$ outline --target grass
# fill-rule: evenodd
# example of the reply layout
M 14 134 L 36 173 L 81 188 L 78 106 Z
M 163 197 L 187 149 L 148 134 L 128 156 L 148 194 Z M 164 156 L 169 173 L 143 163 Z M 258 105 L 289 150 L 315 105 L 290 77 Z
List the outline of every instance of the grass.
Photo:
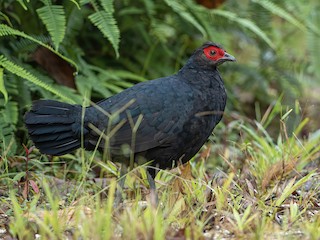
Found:
M 48 159 L 35 150 L 29 152 L 27 148 L 25 156 L 9 157 L 3 156 L 0 167 L 3 172 L 1 176 L 0 237 L 10 236 L 20 239 L 33 239 L 39 235 L 43 239 L 266 239 L 320 239 L 320 225 L 319 208 L 320 186 L 319 182 L 320 136 L 319 131 L 310 134 L 308 138 L 299 138 L 300 133 L 307 123 L 307 119 L 301 122 L 292 133 L 287 132 L 286 122 L 290 116 L 290 112 L 285 113 L 277 120 L 279 127 L 277 136 L 270 136 L 267 131 L 270 118 L 276 119 L 270 110 L 259 123 L 239 118 L 220 125 L 212 139 L 189 164 L 170 171 L 160 171 L 156 179 L 160 202 L 157 208 L 151 207 L 147 179 L 143 167 L 138 167 L 128 173 L 124 195 L 124 201 L 118 206 L 113 205 L 116 186 L 117 167 L 111 162 L 102 162 L 100 154 L 80 150 L 74 155 L 67 155 L 61 158 Z M 216 137 L 226 136 L 222 140 Z

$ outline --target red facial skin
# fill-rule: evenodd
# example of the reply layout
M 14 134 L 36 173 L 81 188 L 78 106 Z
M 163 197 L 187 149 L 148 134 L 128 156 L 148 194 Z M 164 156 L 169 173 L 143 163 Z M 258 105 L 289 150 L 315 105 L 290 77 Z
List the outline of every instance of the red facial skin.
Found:
M 218 61 L 219 59 L 224 57 L 225 53 L 226 52 L 222 49 L 218 47 L 212 46 L 210 46 L 208 47 L 203 50 L 205 55 L 208 59 L 210 59 L 214 61 Z

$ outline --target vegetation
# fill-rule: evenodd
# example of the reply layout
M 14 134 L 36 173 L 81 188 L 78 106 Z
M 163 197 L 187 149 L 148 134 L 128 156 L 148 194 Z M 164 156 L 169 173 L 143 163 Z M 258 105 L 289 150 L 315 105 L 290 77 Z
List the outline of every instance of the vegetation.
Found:
M 126 239 L 207 238 L 284 239 L 289 238 L 320 239 L 319 194 L 320 130 L 318 115 L 320 108 L 319 90 L 320 84 L 320 5 L 317 0 L 294 0 L 210 1 L 218 4 L 209 9 L 204 1 L 98 0 L 43 1 L 0 0 L 0 237 L 11 236 L 21 239 L 33 239 L 37 233 L 43 238 Z M 99 153 L 80 150 L 71 155 L 49 158 L 32 147 L 23 124 L 23 114 L 37 98 L 56 99 L 68 102 L 82 104 L 106 98 L 138 82 L 169 75 L 178 70 L 193 50 L 207 40 L 220 43 L 238 60 L 237 64 L 226 64 L 220 68 L 230 97 L 224 118 L 199 154 L 187 165 L 171 171 L 160 171 L 156 179 L 161 203 L 157 209 L 150 206 L 147 180 L 143 167 L 137 167 L 128 174 L 123 203 L 115 207 L 113 201 L 119 167 L 111 162 L 105 162 Z

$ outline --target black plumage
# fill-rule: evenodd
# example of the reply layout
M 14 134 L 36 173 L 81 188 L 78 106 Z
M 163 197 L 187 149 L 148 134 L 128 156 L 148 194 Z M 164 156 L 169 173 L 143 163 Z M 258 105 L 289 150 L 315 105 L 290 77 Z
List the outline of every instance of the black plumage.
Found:
M 178 162 L 185 163 L 198 152 L 222 117 L 226 102 L 226 94 L 223 81 L 217 69 L 218 65 L 226 61 L 235 61 L 235 58 L 228 54 L 219 46 L 213 43 L 206 43 L 196 51 L 177 74 L 170 76 L 140 83 L 94 105 L 84 109 L 79 105 L 72 105 L 51 100 L 42 100 L 35 102 L 32 108 L 25 116 L 25 122 L 32 140 L 42 153 L 53 155 L 63 155 L 81 147 L 81 134 L 83 134 L 84 148 L 91 150 L 98 146 L 101 151 L 107 150 L 112 159 L 119 160 L 129 164 L 129 153 L 124 150 L 128 145 L 134 153 L 135 159 L 138 163 L 138 158 L 147 161 L 152 161 L 152 165 L 162 169 L 176 166 Z M 135 126 L 137 131 L 132 134 Z M 151 171 L 153 178 L 155 173 Z

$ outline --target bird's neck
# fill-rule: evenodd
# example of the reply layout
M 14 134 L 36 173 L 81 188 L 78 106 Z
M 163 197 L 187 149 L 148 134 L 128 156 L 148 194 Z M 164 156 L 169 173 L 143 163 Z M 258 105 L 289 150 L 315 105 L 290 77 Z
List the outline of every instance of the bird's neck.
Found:
M 184 81 L 186 81 L 190 84 L 201 87 L 206 86 L 211 87 L 214 85 L 218 86 L 219 85 L 223 86 L 223 81 L 216 67 L 206 68 L 202 68 L 198 66 L 195 66 L 191 64 L 186 64 L 178 73 Z

